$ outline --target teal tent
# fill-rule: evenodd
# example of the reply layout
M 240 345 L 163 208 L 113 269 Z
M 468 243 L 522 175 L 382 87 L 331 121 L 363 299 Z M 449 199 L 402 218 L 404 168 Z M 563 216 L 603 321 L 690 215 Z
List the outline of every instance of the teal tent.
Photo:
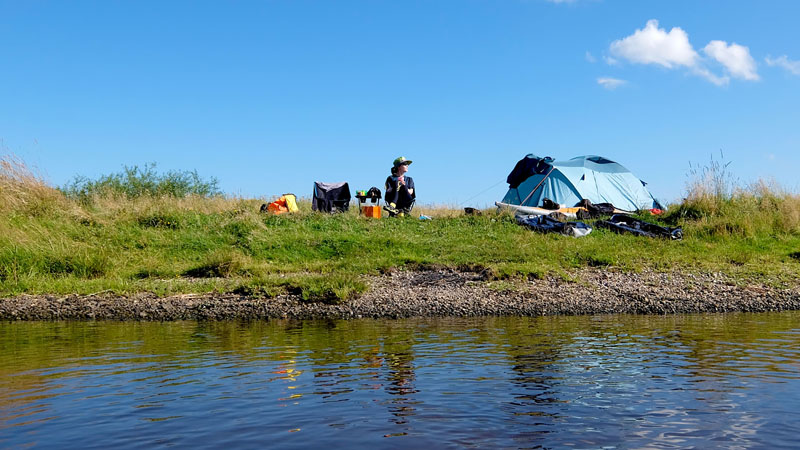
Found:
M 584 198 L 594 203 L 610 203 L 619 209 L 632 211 L 642 209 L 661 208 L 659 204 L 645 187 L 645 183 L 620 164 L 600 156 L 581 156 L 564 161 L 557 161 L 549 157 L 543 158 L 530 154 L 517 163 L 507 180 L 510 188 L 501 203 L 509 205 L 537 207 L 542 206 L 543 199 L 547 198 L 565 207 L 573 207 Z

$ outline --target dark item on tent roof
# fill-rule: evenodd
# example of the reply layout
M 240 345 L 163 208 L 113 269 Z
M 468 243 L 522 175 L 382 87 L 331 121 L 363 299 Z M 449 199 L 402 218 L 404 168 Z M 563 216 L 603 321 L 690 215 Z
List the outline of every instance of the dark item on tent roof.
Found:
M 507 178 L 507 182 L 510 186 L 510 188 L 515 189 L 524 181 L 534 174 L 546 174 L 551 168 L 551 163 L 555 161 L 552 157 L 539 158 L 532 154 L 528 154 L 526 157 L 519 161 Z
M 551 217 L 543 215 L 529 215 L 525 216 L 516 216 L 517 223 L 540 233 L 557 233 L 569 236 L 580 237 L 590 234 L 592 230 L 590 226 L 582 222 L 562 222 Z
M 359 200 L 360 203 L 366 203 L 368 199 L 372 203 L 379 203 L 382 194 L 380 190 L 376 187 L 372 187 L 361 196 L 358 192 L 355 197 Z
M 594 204 L 587 199 L 582 199 L 577 206 L 585 208 L 585 210 L 579 210 L 577 213 L 578 218 L 584 220 L 613 215 L 617 209 L 611 203 L 604 203 Z
M 351 196 L 349 186 L 347 182 L 331 183 L 319 182 L 315 182 L 312 203 L 312 210 L 316 211 L 332 213 L 337 212 L 343 212 L 348 210 Z
M 622 210 L 633 211 L 660 207 L 643 182 L 622 165 L 603 157 L 590 155 L 577 157 L 564 161 L 556 161 L 549 157 L 541 158 L 530 154 L 518 162 L 508 177 L 509 189 L 505 196 L 498 206 L 510 205 L 515 206 L 540 207 L 545 197 L 566 207 L 575 206 L 581 199 L 587 199 L 596 204 L 609 203 Z
M 682 240 L 682 231 L 681 227 L 673 228 L 664 227 L 650 223 L 622 214 L 615 214 L 608 220 L 602 220 L 595 222 L 596 226 L 608 229 L 618 233 L 629 233 L 642 236 L 675 240 Z
M 482 212 L 478 209 L 471 207 L 465 207 L 464 210 L 465 214 L 468 215 L 482 215 Z

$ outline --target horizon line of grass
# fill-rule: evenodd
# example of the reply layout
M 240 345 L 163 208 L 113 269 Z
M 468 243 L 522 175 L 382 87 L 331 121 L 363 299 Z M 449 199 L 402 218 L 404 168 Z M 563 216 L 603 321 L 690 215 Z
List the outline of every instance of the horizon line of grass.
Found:
M 594 267 L 625 271 L 647 270 L 720 271 L 749 279 L 772 279 L 776 282 L 791 282 L 800 276 L 800 197 L 764 182 L 744 188 L 720 189 L 713 183 L 728 182 L 718 168 L 695 179 L 682 203 L 668 206 L 665 215 L 646 219 L 654 223 L 684 227 L 684 242 L 661 241 L 618 235 L 599 228 L 583 239 L 533 233 L 517 225 L 511 214 L 490 210 L 479 216 L 466 216 L 459 210 L 421 206 L 415 210 L 435 220 L 369 220 L 352 211 L 336 216 L 312 212 L 308 201 L 301 201 L 299 214 L 274 216 L 258 212 L 262 199 L 228 198 L 212 189 L 193 191 L 185 187 L 214 185 L 201 177 L 187 179 L 189 184 L 174 183 L 175 177 L 136 169 L 130 177 L 105 177 L 88 181 L 72 195 L 48 185 L 16 159 L 5 157 L 0 162 L 0 295 L 39 294 L 90 294 L 100 292 L 128 295 L 146 291 L 162 295 L 211 292 L 270 297 L 296 293 L 306 300 L 335 302 L 355 297 L 369 288 L 366 278 L 396 269 L 442 267 L 486 272 L 487 278 L 500 283 L 552 275 L 566 277 L 575 268 Z M 159 180 L 177 188 L 170 191 L 159 186 Z

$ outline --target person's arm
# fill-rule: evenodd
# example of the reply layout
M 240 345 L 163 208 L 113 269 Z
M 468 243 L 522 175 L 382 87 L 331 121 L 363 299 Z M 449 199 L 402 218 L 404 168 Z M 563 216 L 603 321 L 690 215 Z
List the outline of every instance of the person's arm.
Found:
M 406 187 L 409 193 L 412 197 L 415 197 L 414 190 L 414 183 L 413 178 L 409 177 L 405 177 Z
M 387 203 L 395 201 L 394 198 L 394 193 L 396 189 L 392 182 L 392 177 L 390 176 L 386 178 L 385 187 L 385 192 L 384 199 Z

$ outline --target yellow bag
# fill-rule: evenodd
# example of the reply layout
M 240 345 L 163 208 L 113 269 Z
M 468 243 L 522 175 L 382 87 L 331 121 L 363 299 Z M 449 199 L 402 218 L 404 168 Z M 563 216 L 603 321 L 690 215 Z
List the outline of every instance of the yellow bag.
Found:
M 289 194 L 284 194 L 281 198 L 285 199 L 285 203 L 287 208 L 290 213 L 298 212 L 298 208 L 296 202 L 296 197 L 294 194 L 288 193 Z
M 298 211 L 295 195 L 290 193 L 283 195 L 275 201 L 268 204 L 267 211 L 274 214 L 281 214 L 289 212 L 293 213 Z

